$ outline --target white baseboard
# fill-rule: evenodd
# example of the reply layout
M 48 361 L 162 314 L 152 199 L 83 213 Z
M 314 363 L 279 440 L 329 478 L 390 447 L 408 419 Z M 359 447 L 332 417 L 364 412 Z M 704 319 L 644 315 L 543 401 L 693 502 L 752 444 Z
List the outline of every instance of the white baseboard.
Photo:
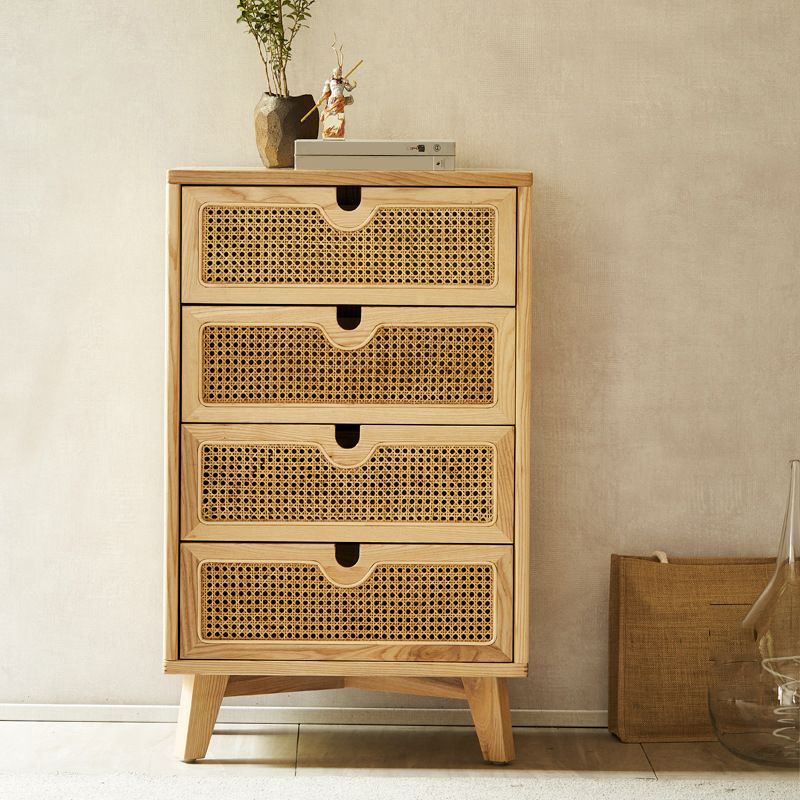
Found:
M 472 724 L 467 709 L 375 708 L 223 706 L 217 721 L 229 723 L 315 724 L 436 725 L 443 726 Z M 163 705 L 21 704 L 0 704 L 0 720 L 11 721 L 159 722 L 174 723 L 177 718 L 177 706 Z M 572 710 L 516 709 L 512 711 L 513 725 L 525 727 L 607 727 L 607 712 L 603 710 Z

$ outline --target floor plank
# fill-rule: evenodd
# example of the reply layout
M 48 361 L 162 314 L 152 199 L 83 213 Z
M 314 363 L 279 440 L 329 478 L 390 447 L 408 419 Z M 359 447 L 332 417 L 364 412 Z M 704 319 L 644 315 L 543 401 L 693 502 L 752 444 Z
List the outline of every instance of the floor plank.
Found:
M 684 743 L 644 743 L 642 746 L 656 774 L 659 779 L 683 779 L 695 777 L 728 775 L 743 779 L 763 779 L 767 777 L 781 780 L 800 781 L 800 773 L 795 770 L 756 764 L 737 757 L 731 753 L 718 742 L 686 742 Z M 800 785 L 797 796 L 800 797 Z
M 485 774 L 531 772 L 563 776 L 621 776 L 632 778 L 655 779 L 654 774 L 640 746 L 621 743 L 603 729 L 563 729 L 515 728 L 516 760 L 508 766 L 497 767 L 484 764 L 474 730 L 468 727 L 364 726 L 301 725 L 298 749 L 298 775 L 316 771 L 341 774 L 408 775 L 434 774 L 442 776 L 470 772 Z
M 194 768 L 202 770 L 202 774 L 242 774 L 256 770 L 262 775 L 266 766 L 274 773 L 294 774 L 297 734 L 297 725 L 242 725 L 220 724 L 216 726 L 206 758 L 194 764 L 184 764 L 174 756 L 175 723 L 35 722 L 0 722 L 0 773 L 75 773 L 79 774 L 144 773 L 154 775 L 187 775 Z
M 748 800 L 799 800 L 798 776 L 790 771 L 769 770 L 737 759 L 713 743 L 645 746 L 660 780 L 656 780 L 642 746 L 620 743 L 602 729 L 516 728 L 517 762 L 504 768 L 484 765 L 474 731 L 468 727 L 426 727 L 218 724 L 206 760 L 185 765 L 173 756 L 175 723 L 0 722 L 0 798 L 51 800 L 79 797 L 83 800 L 109 800 L 113 798 L 169 797 L 173 800 L 248 800 L 262 796 L 265 784 L 281 800 L 305 800 L 316 797 L 328 800 L 481 800 L 573 800 L 577 797 L 596 797 L 605 800 L 701 800 L 720 800 L 733 796 Z M 295 753 L 299 747 L 299 768 L 295 776 Z

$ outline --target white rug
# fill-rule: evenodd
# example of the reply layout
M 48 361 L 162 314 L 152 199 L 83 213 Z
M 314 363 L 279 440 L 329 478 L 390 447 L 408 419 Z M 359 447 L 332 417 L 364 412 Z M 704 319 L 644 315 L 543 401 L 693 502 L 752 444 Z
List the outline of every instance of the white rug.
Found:
M 551 777 L 494 776 L 485 778 L 418 778 L 326 776 L 316 777 L 272 777 L 266 771 L 263 778 L 168 776 L 145 776 L 136 774 L 82 775 L 0 775 L 0 799 L 5 800 L 425 800 L 607 800 L 731 800 L 799 800 L 800 782 L 767 779 L 744 781 L 729 778 L 690 780 L 624 779 L 588 777 L 555 778 Z

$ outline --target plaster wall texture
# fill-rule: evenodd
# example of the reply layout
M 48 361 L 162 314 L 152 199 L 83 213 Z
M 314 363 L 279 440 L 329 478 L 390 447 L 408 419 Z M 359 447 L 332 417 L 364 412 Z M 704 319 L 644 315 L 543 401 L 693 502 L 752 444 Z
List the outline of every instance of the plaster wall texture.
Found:
M 800 196 L 800 5 L 790 0 L 573 0 L 499 0 L 490 4 L 444 0 L 318 0 L 310 29 L 299 38 L 289 78 L 295 93 L 318 93 L 332 62 L 332 31 L 344 42 L 346 63 L 364 57 L 347 129 L 354 138 L 453 137 L 463 167 L 510 167 L 534 170 L 535 345 L 534 350 L 533 599 L 531 676 L 511 686 L 514 708 L 603 709 L 606 704 L 606 617 L 610 552 L 739 555 L 771 554 L 782 517 L 789 457 L 800 454 L 800 294 L 798 279 Z M 138 3 L 39 1 L 0 7 L 0 172 L 3 176 L 0 215 L 3 445 L 0 450 L 1 616 L 0 703 L 173 703 L 179 681 L 160 675 L 161 627 L 164 172 L 174 166 L 259 166 L 250 115 L 263 87 L 255 46 L 236 22 L 234 0 L 142 0 Z M 293 698 L 290 702 L 339 705 L 396 704 L 396 698 L 334 693 Z

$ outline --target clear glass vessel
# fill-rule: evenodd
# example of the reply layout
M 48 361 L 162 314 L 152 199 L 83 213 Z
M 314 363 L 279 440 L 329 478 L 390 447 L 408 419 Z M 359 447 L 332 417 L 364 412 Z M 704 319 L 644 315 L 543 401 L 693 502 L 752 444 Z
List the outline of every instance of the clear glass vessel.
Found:
M 709 708 L 715 731 L 721 743 L 733 753 L 751 760 L 800 769 L 800 563 L 800 460 L 792 460 L 790 490 L 774 575 L 742 622 L 738 633 L 713 660 L 709 693 Z

